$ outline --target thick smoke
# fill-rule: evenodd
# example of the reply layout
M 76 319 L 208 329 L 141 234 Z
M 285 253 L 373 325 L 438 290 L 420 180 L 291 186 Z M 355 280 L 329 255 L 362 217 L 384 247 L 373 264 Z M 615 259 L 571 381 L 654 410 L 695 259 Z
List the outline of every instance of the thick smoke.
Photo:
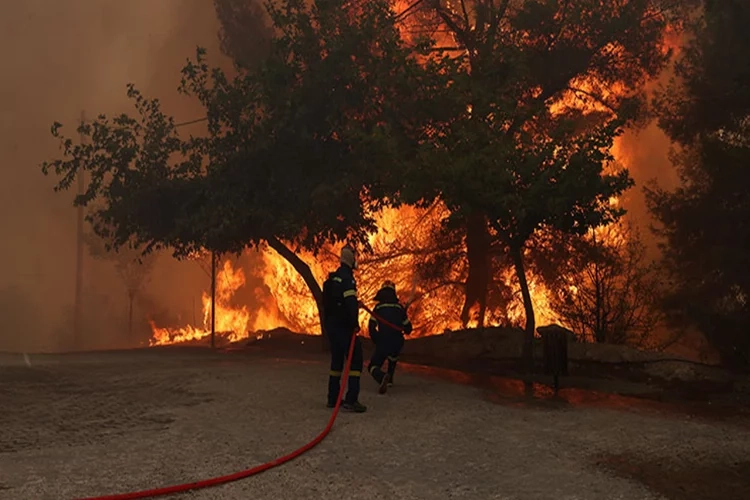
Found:
M 218 56 L 217 24 L 212 2 L 205 0 L 75 0 L 57 1 L 28 0 L 0 2 L 0 41 L 5 49 L 0 91 L 3 108 L 0 118 L 0 161 L 4 178 L 0 188 L 3 272 L 0 276 L 0 350 L 57 350 L 70 348 L 75 281 L 76 211 L 71 205 L 72 193 L 53 194 L 53 179 L 43 177 L 38 164 L 59 155 L 58 144 L 50 135 L 50 125 L 56 120 L 63 123 L 67 134 L 72 134 L 83 109 L 89 114 L 129 112 L 133 110 L 125 96 L 125 85 L 131 81 L 148 96 L 160 97 L 166 109 L 179 120 L 196 118 L 202 111 L 194 102 L 178 96 L 179 70 L 198 45 L 208 48 L 210 56 Z M 111 264 L 85 257 L 84 348 L 105 348 L 134 344 L 123 336 L 127 329 L 127 292 Z M 158 259 L 147 288 L 151 297 L 143 296 L 136 301 L 136 326 L 142 339 L 149 327 L 143 319 L 156 305 L 190 316 L 194 297 L 209 280 L 196 263 L 177 263 L 167 256 Z

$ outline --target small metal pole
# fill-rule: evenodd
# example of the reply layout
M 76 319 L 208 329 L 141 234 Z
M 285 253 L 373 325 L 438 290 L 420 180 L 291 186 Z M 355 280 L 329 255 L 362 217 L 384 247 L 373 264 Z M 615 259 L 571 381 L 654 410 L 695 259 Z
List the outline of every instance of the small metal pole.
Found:
M 211 348 L 213 349 L 215 346 L 215 307 L 216 285 L 216 257 L 215 252 L 212 251 L 211 254 Z
M 84 232 L 84 211 L 83 206 L 77 206 L 77 235 L 75 293 L 73 345 L 75 351 L 80 345 L 83 315 L 82 293 L 83 283 Z M 78 195 L 82 197 L 85 193 L 84 171 L 80 168 L 77 173 Z M 85 111 L 81 111 L 81 125 L 85 125 Z M 84 136 L 82 132 L 79 137 L 82 145 L 84 141 Z

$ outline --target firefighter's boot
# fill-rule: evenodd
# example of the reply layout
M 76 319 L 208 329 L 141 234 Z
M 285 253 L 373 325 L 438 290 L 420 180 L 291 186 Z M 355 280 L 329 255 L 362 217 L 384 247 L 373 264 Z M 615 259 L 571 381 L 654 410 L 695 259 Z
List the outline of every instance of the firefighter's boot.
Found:
M 367 411 L 367 407 L 358 401 L 353 402 L 343 402 L 341 406 L 344 410 L 356 413 L 363 413 Z

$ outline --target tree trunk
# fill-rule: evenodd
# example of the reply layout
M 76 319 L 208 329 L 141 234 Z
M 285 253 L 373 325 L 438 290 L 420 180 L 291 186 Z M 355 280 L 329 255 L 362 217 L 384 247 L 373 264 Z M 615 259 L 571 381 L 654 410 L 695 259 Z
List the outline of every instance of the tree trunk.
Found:
M 466 246 L 469 269 L 465 290 L 465 300 L 461 315 L 462 324 L 466 327 L 470 319 L 471 310 L 475 305 L 479 305 L 478 327 L 483 327 L 485 317 L 488 291 L 491 273 L 490 256 L 491 239 L 488 230 L 486 218 L 482 213 L 477 212 L 470 215 L 467 220 Z
M 275 237 L 267 239 L 267 244 L 292 265 L 294 269 L 298 272 L 311 292 L 316 303 L 318 311 L 324 350 L 328 350 L 329 346 L 327 337 L 324 330 L 323 296 L 322 291 L 309 266 L 290 249 Z
M 522 356 L 522 366 L 526 373 L 531 373 L 533 370 L 533 344 L 535 329 L 535 321 L 533 305 L 527 280 L 523 258 L 523 247 L 512 245 L 510 250 L 521 289 L 525 313 L 525 332 Z
M 132 339 L 133 327 L 133 305 L 135 294 L 131 289 L 128 293 L 129 302 L 128 321 L 128 340 Z
M 594 271 L 595 281 L 595 324 L 594 339 L 595 343 L 602 343 L 606 342 L 605 318 L 605 314 L 603 302 L 603 284 L 601 276 L 599 264 L 596 262 Z

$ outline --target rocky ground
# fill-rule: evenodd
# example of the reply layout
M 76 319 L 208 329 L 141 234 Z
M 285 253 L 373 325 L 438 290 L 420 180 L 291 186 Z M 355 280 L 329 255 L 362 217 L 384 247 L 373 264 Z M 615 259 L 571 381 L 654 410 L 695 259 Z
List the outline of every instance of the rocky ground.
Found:
M 743 413 L 711 415 L 631 396 L 608 396 L 584 388 L 565 388 L 556 399 L 543 384 L 524 384 L 508 378 L 434 368 L 404 366 L 392 391 L 379 397 L 371 380 L 364 380 L 362 400 L 371 407 L 364 415 L 341 414 L 330 436 L 319 446 L 293 462 L 249 479 L 219 487 L 175 496 L 199 499 L 356 498 L 428 499 L 451 498 L 492 499 L 723 499 L 746 499 L 750 490 L 750 421 Z M 123 492 L 197 480 L 236 471 L 273 459 L 311 440 L 325 425 L 331 413 L 324 406 L 325 356 L 318 348 L 294 349 L 269 343 L 215 353 L 201 348 L 177 348 L 57 355 L 0 355 L 0 499 L 63 499 Z

